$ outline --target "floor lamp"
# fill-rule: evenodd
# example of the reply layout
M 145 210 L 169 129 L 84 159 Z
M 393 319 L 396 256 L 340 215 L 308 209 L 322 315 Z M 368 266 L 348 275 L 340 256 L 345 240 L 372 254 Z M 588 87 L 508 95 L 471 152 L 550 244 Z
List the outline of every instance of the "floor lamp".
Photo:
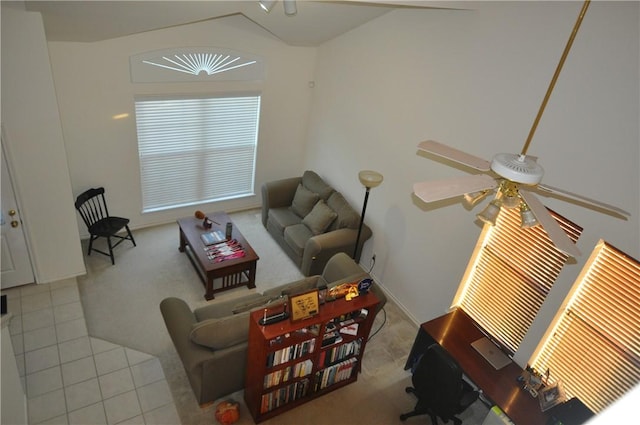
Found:
M 356 261 L 356 257 L 365 215 L 369 194 L 370 189 L 376 187 L 381 184 L 383 180 L 383 176 L 379 173 L 375 171 L 368 170 L 360 171 L 358 176 L 361 183 L 366 189 L 365 197 L 359 225 L 356 241 L 352 258 Z

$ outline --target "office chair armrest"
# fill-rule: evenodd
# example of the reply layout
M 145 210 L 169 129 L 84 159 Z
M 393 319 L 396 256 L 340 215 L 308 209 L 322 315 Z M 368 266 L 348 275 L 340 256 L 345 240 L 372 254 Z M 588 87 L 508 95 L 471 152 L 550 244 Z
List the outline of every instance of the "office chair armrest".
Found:
M 464 382 L 464 387 L 463 393 L 460 400 L 460 406 L 465 408 L 469 406 L 475 402 L 479 397 L 479 392 L 474 390 L 470 387 L 468 383 Z

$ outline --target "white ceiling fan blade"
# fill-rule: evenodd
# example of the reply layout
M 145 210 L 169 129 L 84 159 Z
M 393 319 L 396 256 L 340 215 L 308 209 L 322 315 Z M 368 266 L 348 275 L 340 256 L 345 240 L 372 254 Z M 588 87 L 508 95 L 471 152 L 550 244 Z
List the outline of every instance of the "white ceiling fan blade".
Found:
M 435 141 L 429 140 L 418 143 L 418 149 L 432 154 L 437 155 L 481 171 L 489 171 L 491 166 L 490 162 L 483 159 Z
M 568 255 L 573 257 L 577 257 L 581 255 L 580 251 L 546 208 L 533 193 L 520 189 L 520 194 L 548 235 L 558 249 Z
M 587 204 L 590 204 L 600 209 L 604 210 L 613 215 L 617 216 L 626 220 L 630 215 L 630 213 L 617 207 L 595 200 L 561 189 L 546 185 L 542 184 L 539 184 L 538 187 L 542 192 L 546 192 L 554 194 L 558 194 L 564 197 L 572 198 Z
M 468 193 L 477 192 L 497 188 L 497 183 L 493 178 L 487 175 L 481 174 L 450 179 L 417 183 L 413 186 L 414 192 L 420 199 L 427 203 L 450 198 Z

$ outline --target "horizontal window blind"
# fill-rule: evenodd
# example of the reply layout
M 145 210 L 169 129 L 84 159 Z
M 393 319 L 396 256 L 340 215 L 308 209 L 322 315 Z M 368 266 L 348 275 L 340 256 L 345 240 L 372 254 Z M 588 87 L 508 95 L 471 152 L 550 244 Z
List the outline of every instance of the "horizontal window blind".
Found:
M 459 297 L 453 303 L 460 307 L 490 335 L 512 353 L 516 351 L 569 256 L 556 248 L 541 226 L 522 229 L 519 208 L 502 208 L 495 226 L 486 225 L 481 236 L 482 240 L 477 246 L 462 284 L 463 288 L 458 291 Z M 580 227 L 551 210 L 552 215 L 573 241 L 577 241 L 582 231 Z
M 569 397 L 577 397 L 595 412 L 599 412 L 640 382 L 640 273 L 640 263 L 602 240 L 596 247 L 574 287 L 568 301 L 556 320 L 532 363 L 535 370 L 544 372 L 549 369 L 551 382 L 561 380 Z
M 253 194 L 260 105 L 260 96 L 240 96 L 233 97 L 137 99 L 135 103 L 143 203 L 143 208 L 145 212 L 234 198 Z

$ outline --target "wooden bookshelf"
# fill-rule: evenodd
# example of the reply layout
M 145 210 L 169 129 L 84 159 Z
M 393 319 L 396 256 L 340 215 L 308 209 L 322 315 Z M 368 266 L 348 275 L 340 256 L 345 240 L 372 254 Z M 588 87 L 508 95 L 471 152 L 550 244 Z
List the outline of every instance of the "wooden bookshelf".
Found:
M 374 312 L 379 300 L 372 292 L 347 301 L 343 298 L 321 305 L 317 315 L 304 320 L 293 322 L 289 319 L 265 326 L 260 325 L 259 321 L 263 316 L 263 311 L 255 311 L 250 316 L 247 369 L 244 398 L 256 424 L 269 419 L 320 396 L 356 381 L 361 368 L 362 359 L 374 318 Z M 334 336 L 338 336 L 338 340 L 332 341 Z

